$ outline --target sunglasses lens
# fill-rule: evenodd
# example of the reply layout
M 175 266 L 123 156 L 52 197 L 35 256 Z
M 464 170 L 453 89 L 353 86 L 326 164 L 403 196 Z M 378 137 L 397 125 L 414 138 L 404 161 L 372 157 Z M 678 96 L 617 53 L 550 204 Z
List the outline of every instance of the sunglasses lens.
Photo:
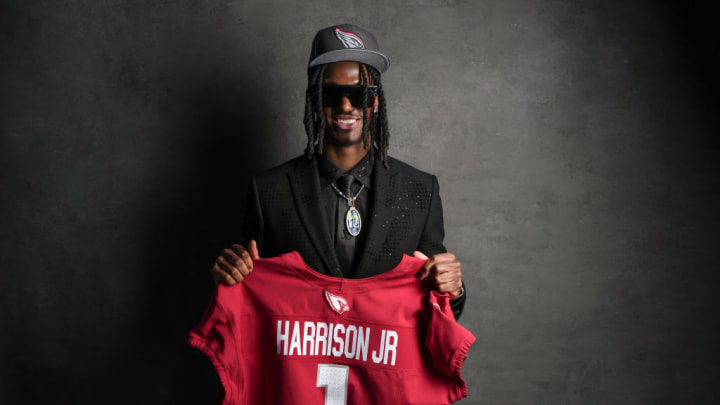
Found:
M 342 97 L 347 97 L 352 105 L 357 108 L 368 107 L 372 106 L 375 97 L 377 93 L 377 86 L 368 86 L 367 103 L 363 103 L 363 86 L 343 86 L 325 85 L 323 88 L 323 106 L 336 106 L 342 103 Z
M 337 88 L 328 86 L 324 86 L 323 89 L 322 102 L 323 100 L 323 106 L 334 106 L 340 104 L 342 96 L 342 92 Z

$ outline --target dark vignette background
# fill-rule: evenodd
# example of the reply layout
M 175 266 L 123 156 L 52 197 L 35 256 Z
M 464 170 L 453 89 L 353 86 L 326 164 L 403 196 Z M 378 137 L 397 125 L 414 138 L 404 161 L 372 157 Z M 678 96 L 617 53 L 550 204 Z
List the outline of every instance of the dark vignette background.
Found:
M 301 121 L 307 53 L 315 30 L 334 23 L 354 22 L 375 32 L 393 64 L 385 77 L 393 136 L 390 154 L 439 176 L 445 212 L 447 247 L 460 258 L 471 293 L 463 322 L 478 338 L 464 369 L 471 396 L 462 404 L 719 404 L 716 298 L 718 261 L 718 89 L 717 38 L 710 6 L 644 1 L 466 1 L 442 0 L 346 2 L 178 1 L 113 1 L 4 1 L 0 7 L 0 233 L 0 403 L 212 403 L 217 380 L 204 356 L 184 344 L 185 333 L 199 320 L 212 287 L 209 268 L 220 249 L 232 243 L 243 214 L 245 191 L 250 174 L 300 154 L 305 144 Z

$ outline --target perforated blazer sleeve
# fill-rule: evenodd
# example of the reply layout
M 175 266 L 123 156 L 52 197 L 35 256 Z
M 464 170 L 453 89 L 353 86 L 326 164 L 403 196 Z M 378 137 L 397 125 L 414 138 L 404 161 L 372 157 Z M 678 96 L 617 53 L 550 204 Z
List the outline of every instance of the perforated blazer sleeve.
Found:
M 264 257 L 263 253 L 265 245 L 264 236 L 265 238 L 263 214 L 258 192 L 256 177 L 253 176 L 248 186 L 247 199 L 245 214 L 240 232 L 240 244 L 247 249 L 250 240 L 256 240 L 260 257 Z
M 443 212 L 441 199 L 439 191 L 439 183 L 436 176 L 432 174 L 432 195 L 431 204 L 427 220 L 420 239 L 418 250 L 429 256 L 440 253 L 446 253 L 447 250 L 443 243 L 445 234 L 444 231 Z M 450 302 L 453 313 L 456 319 L 460 317 L 464 308 L 467 292 L 465 289 L 465 294 L 459 298 Z

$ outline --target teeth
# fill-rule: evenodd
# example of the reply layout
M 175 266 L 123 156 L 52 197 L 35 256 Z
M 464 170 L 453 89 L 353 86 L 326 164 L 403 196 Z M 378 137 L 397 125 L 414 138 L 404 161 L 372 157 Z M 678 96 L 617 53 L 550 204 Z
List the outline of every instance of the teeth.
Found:
M 342 124 L 351 124 L 356 122 L 356 120 L 354 119 L 346 120 L 338 119 L 337 121 Z

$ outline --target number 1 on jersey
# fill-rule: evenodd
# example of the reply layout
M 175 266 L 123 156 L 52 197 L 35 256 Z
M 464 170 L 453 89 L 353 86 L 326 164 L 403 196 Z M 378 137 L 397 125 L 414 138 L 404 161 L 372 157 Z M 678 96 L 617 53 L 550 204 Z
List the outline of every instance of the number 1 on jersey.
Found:
M 349 367 L 344 365 L 324 364 L 318 364 L 317 377 L 317 387 L 325 387 L 325 405 L 345 405 L 346 403 Z

